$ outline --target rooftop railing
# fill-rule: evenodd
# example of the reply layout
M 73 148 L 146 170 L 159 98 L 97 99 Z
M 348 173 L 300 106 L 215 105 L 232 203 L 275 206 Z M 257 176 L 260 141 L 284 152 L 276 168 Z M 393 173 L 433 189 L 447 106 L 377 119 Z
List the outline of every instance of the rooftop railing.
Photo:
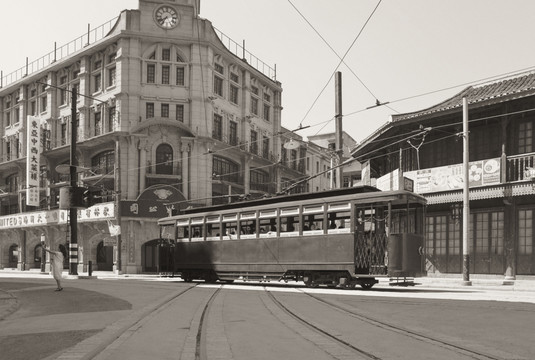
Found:
M 40 58 L 29 63 L 26 57 L 26 65 L 6 75 L 0 72 L 0 88 L 7 86 L 33 73 L 38 72 L 57 61 L 69 56 L 85 47 L 94 43 L 106 37 L 115 24 L 119 16 L 112 19 L 94 29 L 91 29 L 89 23 L 87 32 L 66 44 L 58 48 L 54 42 L 54 50 L 46 54 Z
M 267 64 L 251 53 L 245 49 L 245 40 L 242 45 L 241 45 L 233 40 L 218 29 L 214 27 L 216 33 L 225 47 L 235 55 L 243 60 L 252 66 L 266 76 L 272 80 L 276 81 L 276 67 L 272 67 Z

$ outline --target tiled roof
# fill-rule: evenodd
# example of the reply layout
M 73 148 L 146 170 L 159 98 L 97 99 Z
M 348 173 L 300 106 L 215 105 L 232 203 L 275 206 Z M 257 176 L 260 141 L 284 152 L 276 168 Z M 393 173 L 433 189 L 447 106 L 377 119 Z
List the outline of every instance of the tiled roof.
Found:
M 488 84 L 468 87 L 452 97 L 438 104 L 426 109 L 410 113 L 393 115 L 391 120 L 398 121 L 415 118 L 456 108 L 462 107 L 462 100 L 465 96 L 470 104 L 474 104 L 489 100 L 503 98 L 516 94 L 522 95 L 524 91 L 526 96 L 531 95 L 535 89 L 535 73 L 531 73 L 522 76 L 508 79 Z

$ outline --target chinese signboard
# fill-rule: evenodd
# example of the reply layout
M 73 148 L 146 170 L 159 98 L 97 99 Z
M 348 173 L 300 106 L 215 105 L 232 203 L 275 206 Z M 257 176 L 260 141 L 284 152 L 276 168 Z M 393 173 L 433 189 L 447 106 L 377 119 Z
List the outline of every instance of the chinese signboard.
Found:
M 69 210 L 57 210 L 33 212 L 20 214 L 3 216 L 0 217 L 0 229 L 10 229 L 26 227 L 64 224 L 68 224 Z M 78 209 L 78 222 L 98 221 L 111 219 L 115 219 L 115 204 L 112 202 L 95 205 L 87 209 Z
M 26 185 L 27 189 L 26 194 L 26 205 L 31 206 L 39 206 L 39 191 L 40 169 L 40 119 L 33 116 L 27 116 L 27 153 L 26 176 Z
M 414 180 L 415 184 L 415 192 L 420 193 L 427 193 L 463 189 L 463 164 L 457 164 L 453 165 L 408 172 L 404 173 L 405 176 Z M 500 158 L 491 159 L 469 162 L 469 187 L 473 187 L 493 185 L 500 183 Z

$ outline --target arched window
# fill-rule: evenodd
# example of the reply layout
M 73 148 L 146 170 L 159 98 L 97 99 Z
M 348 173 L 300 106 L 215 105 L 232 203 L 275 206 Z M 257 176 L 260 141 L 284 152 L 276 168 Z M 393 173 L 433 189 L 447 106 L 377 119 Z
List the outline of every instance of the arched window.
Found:
M 110 174 L 113 172 L 115 163 L 115 152 L 112 150 L 108 151 L 105 151 L 93 157 L 91 161 L 92 169 L 93 172 L 100 175 Z
M 213 156 L 213 175 L 217 176 L 218 179 L 222 180 L 236 183 L 240 183 L 240 170 L 239 165 L 227 159 L 217 156 Z
M 158 174 L 173 175 L 173 151 L 172 147 L 168 144 L 162 144 L 157 147 L 156 152 L 156 173 Z
M 17 266 L 18 261 L 19 257 L 18 245 L 16 244 L 12 244 L 9 248 L 9 262 L 8 266 L 12 268 L 16 268 Z

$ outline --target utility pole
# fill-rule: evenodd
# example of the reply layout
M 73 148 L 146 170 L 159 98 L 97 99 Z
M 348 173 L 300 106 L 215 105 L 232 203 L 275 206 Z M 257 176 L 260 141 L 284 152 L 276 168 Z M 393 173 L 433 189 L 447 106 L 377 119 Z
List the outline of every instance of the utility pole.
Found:
M 342 164 L 343 154 L 343 147 L 342 116 L 342 75 L 339 71 L 335 73 L 335 116 L 336 120 L 335 129 L 335 142 L 338 165 Z M 336 187 L 341 189 L 343 186 L 343 167 L 339 166 L 336 171 L 337 176 Z
M 121 261 L 122 255 L 122 240 L 121 236 L 122 231 L 121 224 L 121 210 L 120 206 L 121 184 L 120 161 L 120 138 L 116 138 L 115 151 L 114 178 L 115 182 L 114 191 L 115 195 L 114 199 L 115 207 L 115 215 L 117 223 L 121 230 L 117 235 L 116 240 L 116 273 L 120 276 L 122 267 Z
M 77 130 L 76 112 L 77 112 L 77 88 L 73 86 L 71 94 L 71 133 L 70 156 L 70 165 L 69 169 L 70 177 L 70 185 L 71 189 L 75 189 L 77 185 L 77 165 L 76 152 Z M 78 254 L 77 231 L 77 213 L 78 209 L 71 203 L 69 210 L 70 238 L 69 251 L 69 261 L 70 265 L 69 270 L 69 275 L 78 275 L 77 269 L 78 265 Z
M 463 221 L 462 225 L 463 239 L 463 285 L 471 286 L 471 283 L 469 273 L 470 266 L 469 255 L 470 215 L 469 194 L 469 149 L 468 110 L 468 103 L 466 98 L 463 98 L 463 171 L 464 175 L 463 190 Z

